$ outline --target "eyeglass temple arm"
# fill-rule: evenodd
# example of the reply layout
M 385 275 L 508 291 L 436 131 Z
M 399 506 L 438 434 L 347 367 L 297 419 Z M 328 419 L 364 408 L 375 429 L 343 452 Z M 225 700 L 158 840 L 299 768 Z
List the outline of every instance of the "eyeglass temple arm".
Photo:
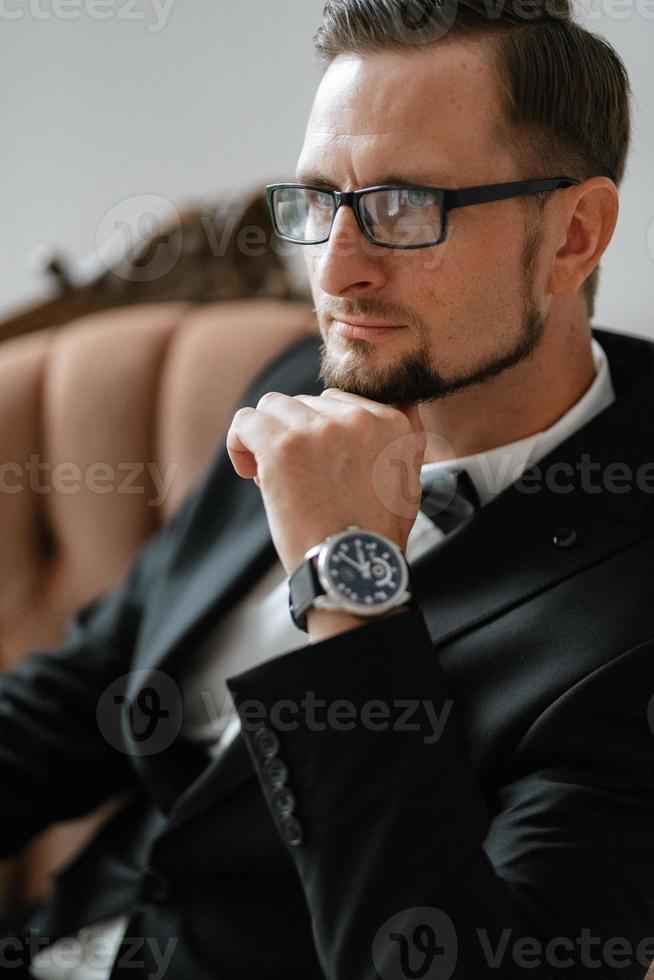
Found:
M 568 178 L 554 178 L 530 181 L 513 182 L 488 186 L 473 187 L 462 190 L 446 190 L 444 194 L 444 205 L 446 210 L 477 204 L 488 203 L 576 185 L 582 182 L 578 179 Z

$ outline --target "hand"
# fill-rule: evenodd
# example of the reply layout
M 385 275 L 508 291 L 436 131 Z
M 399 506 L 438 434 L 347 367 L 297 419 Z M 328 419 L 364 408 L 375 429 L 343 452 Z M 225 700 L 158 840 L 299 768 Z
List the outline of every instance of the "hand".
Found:
M 426 446 L 426 435 L 416 405 L 392 407 L 331 387 L 318 396 L 295 395 L 267 392 L 254 408 L 248 407 L 237 410 L 227 435 L 226 447 L 235 470 L 242 478 L 255 478 L 262 494 L 273 543 L 288 575 L 296 569 L 308 549 L 352 524 L 383 534 L 396 543 L 403 553 L 420 504 L 420 470 Z

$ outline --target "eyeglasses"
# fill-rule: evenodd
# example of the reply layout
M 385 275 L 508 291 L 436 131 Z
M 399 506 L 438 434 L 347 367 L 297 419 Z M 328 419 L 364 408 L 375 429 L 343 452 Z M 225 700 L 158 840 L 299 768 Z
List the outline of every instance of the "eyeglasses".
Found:
M 321 244 L 328 241 L 338 209 L 344 204 L 352 208 L 362 233 L 372 244 L 395 249 L 416 249 L 442 244 L 447 236 L 449 210 L 525 196 L 577 185 L 582 181 L 571 178 L 551 178 L 484 185 L 454 190 L 403 184 L 380 185 L 351 192 L 343 192 L 311 184 L 287 183 L 266 185 L 267 201 L 276 233 L 280 238 L 300 244 Z

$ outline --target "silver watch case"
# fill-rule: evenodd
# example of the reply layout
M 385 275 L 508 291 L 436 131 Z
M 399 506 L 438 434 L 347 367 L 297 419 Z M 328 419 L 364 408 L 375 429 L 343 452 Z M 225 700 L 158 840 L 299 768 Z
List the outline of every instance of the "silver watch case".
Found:
M 374 617 L 399 606 L 410 600 L 412 596 L 409 590 L 409 575 L 406 559 L 400 548 L 392 541 L 378 532 L 365 529 L 357 525 L 348 525 L 344 531 L 328 536 L 324 541 L 305 552 L 305 559 L 312 559 L 317 556 L 316 567 L 317 577 L 326 594 L 314 598 L 313 607 L 331 610 L 344 610 L 359 616 Z M 353 602 L 345 597 L 334 588 L 327 571 L 328 563 L 335 548 L 342 539 L 350 536 L 353 531 L 360 531 L 367 534 L 371 534 L 383 540 L 387 548 L 398 557 L 401 573 L 399 589 L 395 596 L 387 600 L 371 605 L 365 605 Z

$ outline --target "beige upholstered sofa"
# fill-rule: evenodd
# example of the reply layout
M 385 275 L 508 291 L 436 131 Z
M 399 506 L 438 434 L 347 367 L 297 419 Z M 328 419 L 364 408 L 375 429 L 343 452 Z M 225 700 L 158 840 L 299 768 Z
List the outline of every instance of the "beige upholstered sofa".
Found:
M 109 297 L 99 290 L 63 289 L 59 299 L 0 328 L 0 669 L 9 670 L 30 650 L 58 644 L 68 615 L 119 580 L 146 539 L 170 518 L 225 436 L 237 403 L 252 378 L 284 345 L 317 329 L 310 303 L 295 294 L 284 278 L 284 265 L 265 255 L 235 271 L 232 258 L 222 253 L 204 268 L 200 282 L 187 274 L 199 265 L 192 259 L 176 284 L 170 271 L 159 280 L 162 303 L 150 283 L 141 290 L 136 282 Z M 95 831 L 120 800 L 116 797 L 83 819 L 51 826 L 29 843 L 19 858 L 0 863 L 0 912 L 37 899 L 47 891 L 51 877 Z M 250 274 L 265 265 L 265 278 Z

